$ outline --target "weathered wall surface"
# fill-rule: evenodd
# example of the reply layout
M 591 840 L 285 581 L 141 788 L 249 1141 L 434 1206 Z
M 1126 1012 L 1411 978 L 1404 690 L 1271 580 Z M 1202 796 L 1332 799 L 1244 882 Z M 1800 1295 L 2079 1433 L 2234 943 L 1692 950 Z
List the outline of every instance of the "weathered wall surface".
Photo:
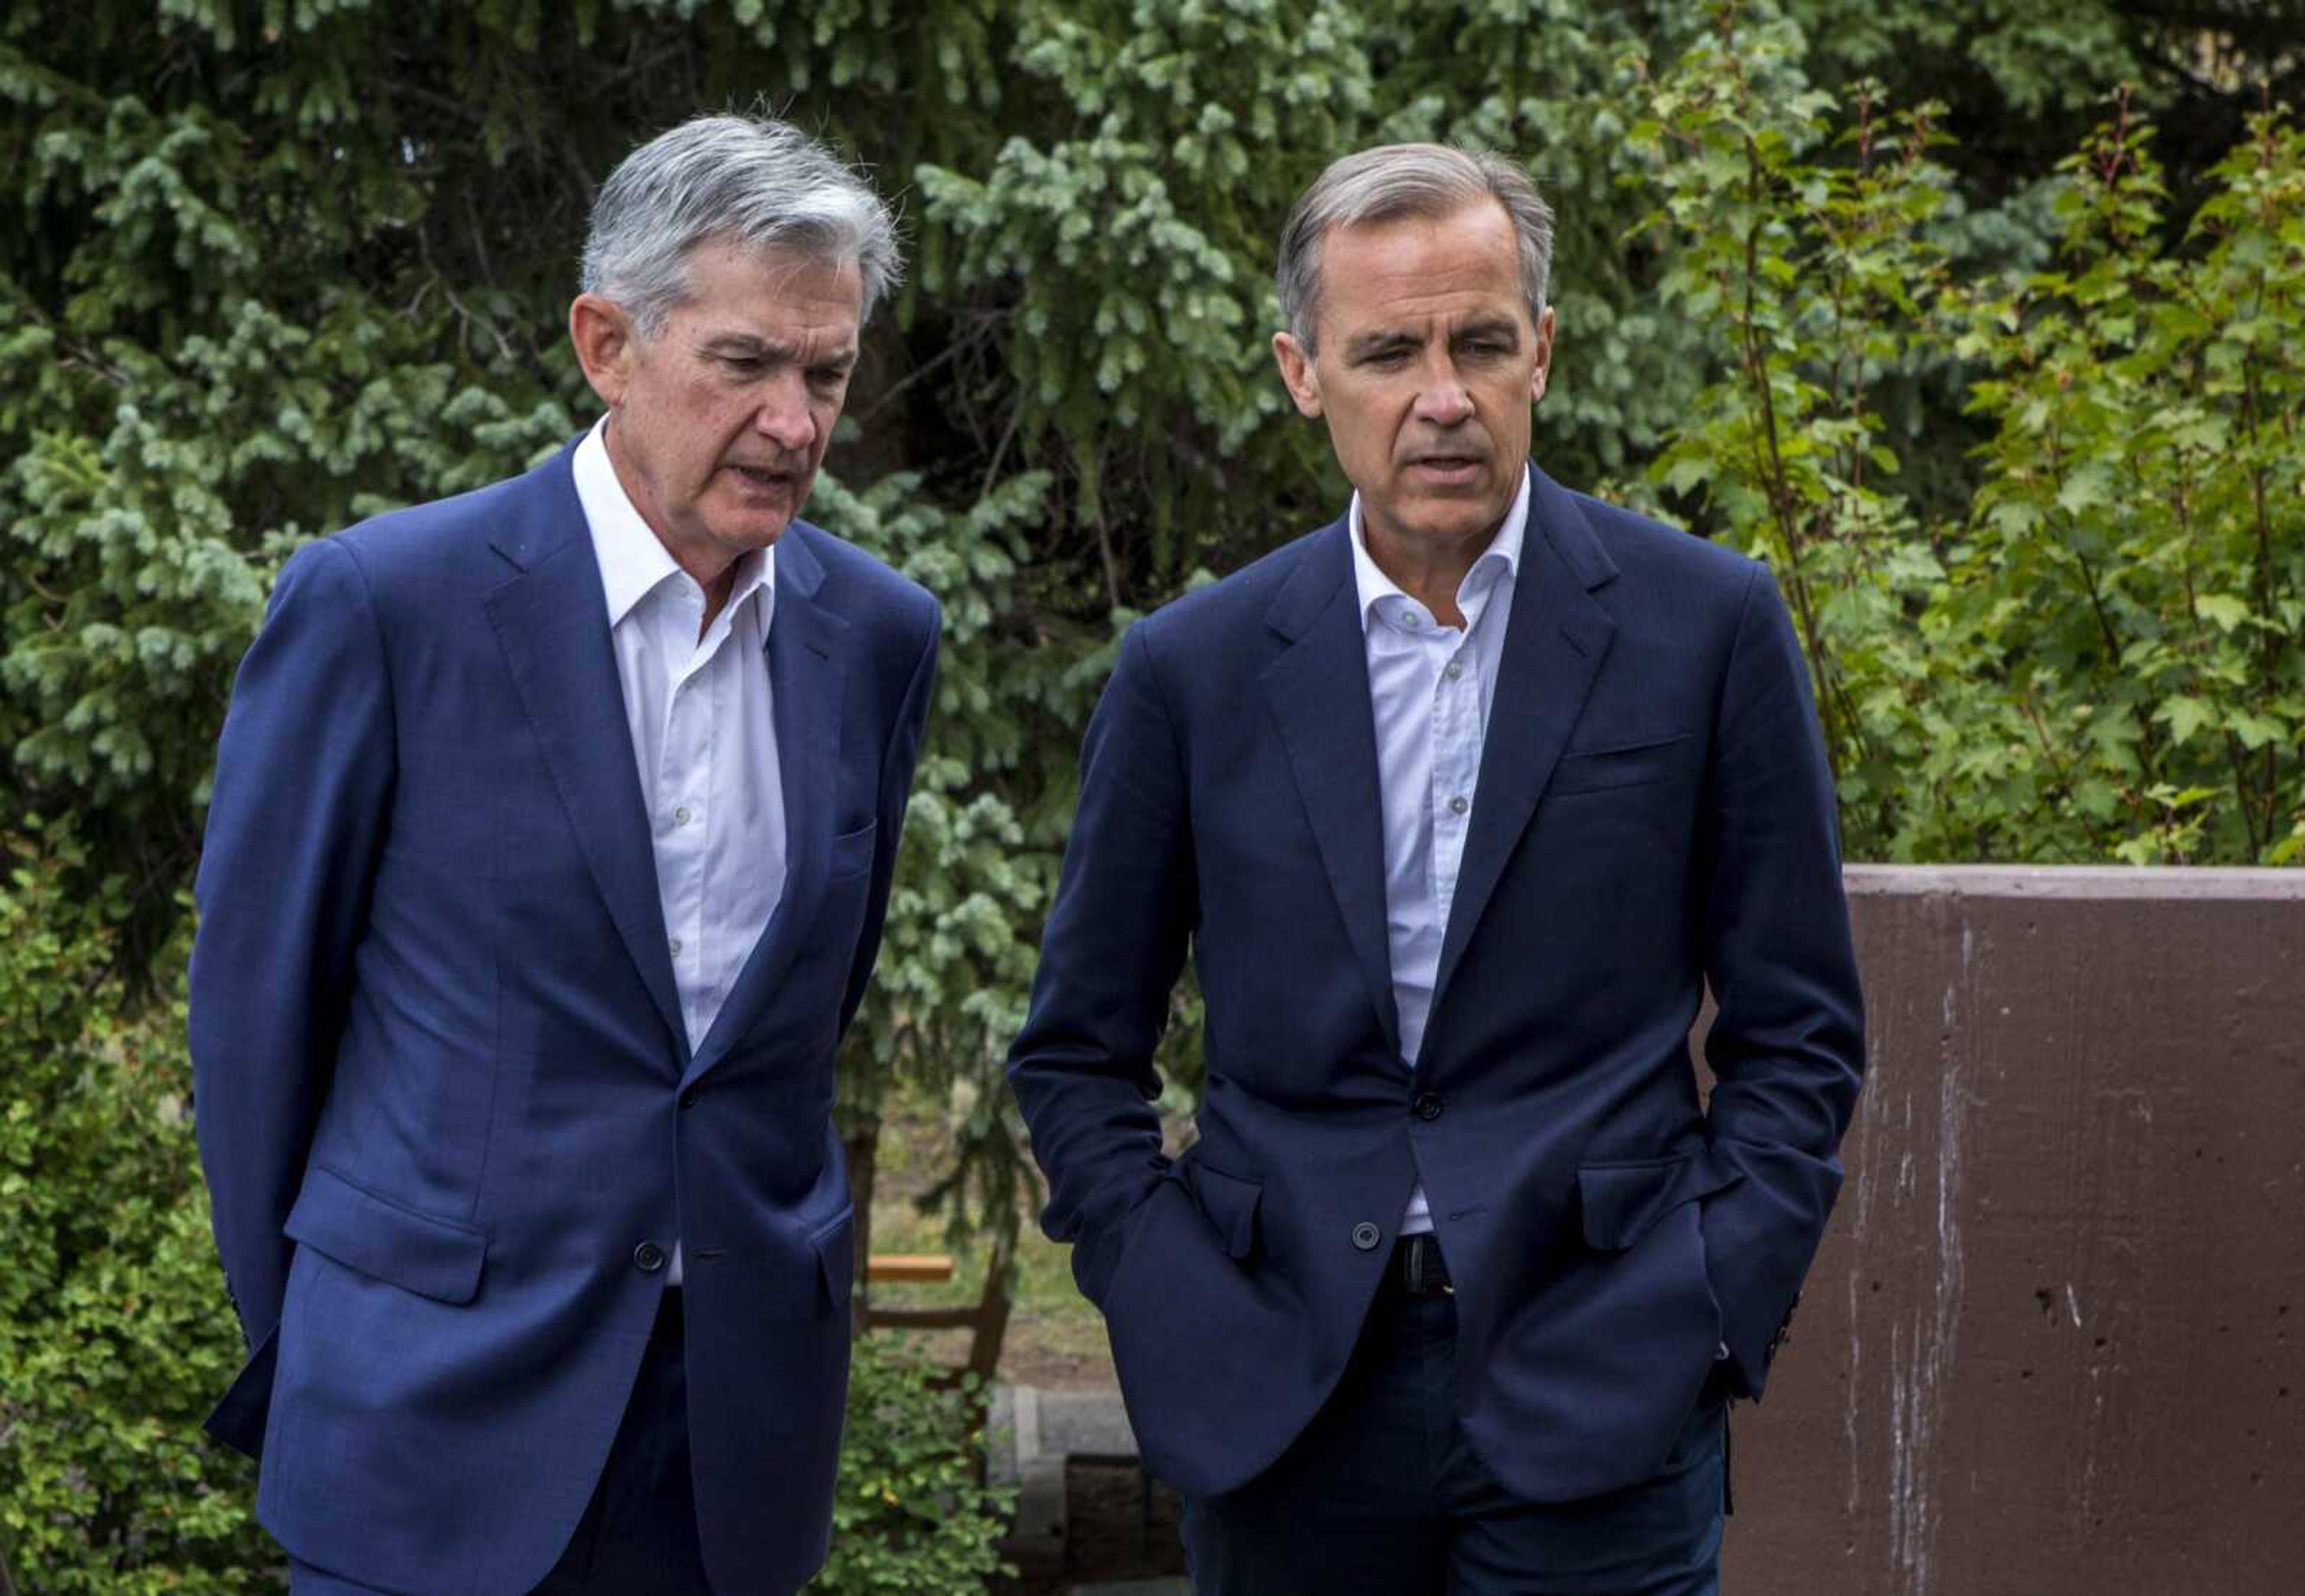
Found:
M 1738 1511 L 1730 1530 L 1723 1587 L 1738 1596 L 2283 1596 L 2305 1590 L 2305 872 L 1858 869 L 1849 875 L 1868 999 L 1870 1080 L 1844 1150 L 1849 1178 L 1765 1403 L 1735 1411 Z

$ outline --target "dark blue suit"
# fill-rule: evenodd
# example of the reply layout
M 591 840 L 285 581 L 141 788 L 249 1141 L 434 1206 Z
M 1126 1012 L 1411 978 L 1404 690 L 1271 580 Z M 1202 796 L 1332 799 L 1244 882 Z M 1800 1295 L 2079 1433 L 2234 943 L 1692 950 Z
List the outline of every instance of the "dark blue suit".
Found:
M 296 1558 L 369 1583 L 440 1596 L 508 1596 L 537 1583 L 566 1544 L 603 1465 L 654 1321 L 674 1238 L 685 1244 L 685 1349 L 697 1513 L 706 1565 L 721 1593 L 792 1592 L 823 1558 L 848 1356 L 852 1210 L 831 1109 L 837 1047 L 872 969 L 936 656 L 937 606 L 920 588 L 818 529 L 795 522 L 776 546 L 777 607 L 767 650 L 789 839 L 784 897 L 702 1047 L 685 1035 L 597 564 L 566 452 L 521 479 L 367 522 L 294 556 L 240 673 L 224 735 L 200 874 L 191 1011 L 198 1128 L 225 1269 L 256 1354 L 210 1427 L 262 1460 L 259 1517 Z
M 1717 1371 L 1731 1390 L 1756 1395 L 1841 1181 L 1836 1152 L 1861 1080 L 1861 1005 L 1838 870 L 1834 799 L 1799 649 L 1766 570 L 1748 559 L 1534 478 L 1531 517 L 1430 1023 L 1413 1073 L 1401 1063 L 1389 964 L 1377 758 L 1348 528 L 1340 520 L 1134 627 L 1086 737 L 1081 804 L 1011 1077 L 1052 1187 L 1045 1227 L 1075 1245 L 1076 1278 L 1104 1312 L 1131 1418 L 1150 1464 L 1191 1496 L 1223 1494 L 1265 1470 L 1307 1425 L 1348 1364 L 1414 1183 L 1422 1179 L 1457 1293 L 1456 1413 L 1478 1456 L 1521 1498 L 1560 1503 L 1654 1475 Z M 1161 1155 L 1151 1059 L 1188 947 L 1206 1004 L 1206 1089 L 1196 1144 L 1174 1164 Z M 1718 1082 L 1702 1108 L 1687 1041 L 1708 981 L 1720 1003 L 1707 1052 Z

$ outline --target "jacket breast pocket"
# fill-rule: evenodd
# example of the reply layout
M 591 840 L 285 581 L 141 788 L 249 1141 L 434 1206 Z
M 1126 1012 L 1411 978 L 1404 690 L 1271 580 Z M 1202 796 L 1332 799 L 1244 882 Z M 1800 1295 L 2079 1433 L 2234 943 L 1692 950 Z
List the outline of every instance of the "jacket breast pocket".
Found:
M 478 1293 L 488 1243 L 486 1234 L 464 1225 L 424 1215 L 387 1201 L 316 1165 L 310 1169 L 285 1227 L 287 1236 L 354 1271 L 449 1305 L 471 1303 Z
M 1685 779 L 1691 774 L 1696 744 L 1693 736 L 1684 733 L 1664 737 L 1629 742 L 1614 746 L 1569 751 L 1560 760 L 1546 795 L 1557 797 L 1616 790 Z

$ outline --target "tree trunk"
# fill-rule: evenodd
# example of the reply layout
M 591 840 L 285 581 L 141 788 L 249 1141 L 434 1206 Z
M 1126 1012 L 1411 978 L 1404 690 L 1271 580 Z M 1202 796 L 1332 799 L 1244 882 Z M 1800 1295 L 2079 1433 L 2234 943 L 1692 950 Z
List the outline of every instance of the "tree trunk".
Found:
M 1016 1221 L 1012 1214 L 996 1227 L 973 1332 L 968 1366 L 988 1389 L 997 1374 L 1014 1300 L 1013 1268 L 1016 1242 Z

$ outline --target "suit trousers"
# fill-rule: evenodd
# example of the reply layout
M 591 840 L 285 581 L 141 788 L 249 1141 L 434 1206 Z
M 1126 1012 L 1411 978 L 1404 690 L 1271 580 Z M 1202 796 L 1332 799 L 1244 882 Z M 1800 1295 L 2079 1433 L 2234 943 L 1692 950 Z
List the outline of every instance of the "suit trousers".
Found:
M 628 1405 L 601 1474 L 565 1553 L 530 1596 L 711 1596 L 703 1568 L 691 1473 L 683 1339 L 682 1292 L 666 1288 Z M 387 1592 L 294 1561 L 290 1596 L 430 1596 L 416 1592 Z
M 1450 1295 L 1408 1291 L 1397 1266 L 1388 1276 L 1339 1386 L 1311 1424 L 1276 1464 L 1237 1491 L 1185 1501 L 1183 1540 L 1196 1596 L 1717 1596 L 1725 1481 L 1725 1403 L 1709 1393 L 1695 1408 L 1660 1473 L 1629 1487 L 1578 1501 L 1542 1505 L 1516 1497 L 1474 1452 L 1454 1414 L 1456 1309 Z

